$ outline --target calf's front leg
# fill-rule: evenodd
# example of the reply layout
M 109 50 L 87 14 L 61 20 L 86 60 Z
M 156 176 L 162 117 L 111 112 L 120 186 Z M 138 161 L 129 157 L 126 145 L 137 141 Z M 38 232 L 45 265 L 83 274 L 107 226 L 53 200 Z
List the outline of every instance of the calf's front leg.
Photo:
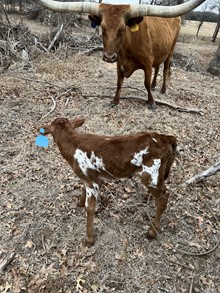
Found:
M 87 232 L 86 238 L 86 242 L 88 246 L 90 246 L 94 245 L 95 241 L 94 232 L 94 217 L 96 201 L 99 193 L 99 185 L 95 183 L 93 183 L 93 184 L 86 187 L 86 198 L 85 205 L 87 216 L 87 221 L 86 234 Z

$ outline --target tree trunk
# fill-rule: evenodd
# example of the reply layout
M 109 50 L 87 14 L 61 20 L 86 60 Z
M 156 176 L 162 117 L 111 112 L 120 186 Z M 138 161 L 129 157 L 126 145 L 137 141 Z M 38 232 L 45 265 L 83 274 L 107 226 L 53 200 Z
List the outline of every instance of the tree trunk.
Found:
M 208 67 L 207 70 L 209 72 L 213 75 L 218 76 L 220 76 L 220 43 L 217 50 L 217 51 L 214 57 L 210 62 Z
M 216 26 L 214 33 L 213 32 L 212 42 L 215 42 L 216 39 L 220 28 L 220 21 L 219 21 Z

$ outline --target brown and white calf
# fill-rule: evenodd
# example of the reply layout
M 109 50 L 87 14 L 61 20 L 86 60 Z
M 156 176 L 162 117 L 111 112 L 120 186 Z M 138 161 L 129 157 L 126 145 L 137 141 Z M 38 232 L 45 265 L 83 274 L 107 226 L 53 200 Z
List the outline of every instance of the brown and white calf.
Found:
M 78 177 L 83 181 L 84 185 L 82 194 L 79 198 L 78 206 L 85 206 L 87 214 L 87 236 L 86 240 L 89 245 L 94 245 L 94 232 L 93 224 L 94 220 L 95 204 L 100 191 L 101 186 L 104 179 L 111 180 L 122 178 L 130 178 L 134 176 L 138 176 L 154 198 L 156 203 L 156 214 L 151 226 L 148 231 L 148 237 L 155 238 L 159 229 L 160 220 L 163 213 L 166 208 L 169 195 L 164 182 L 167 178 L 175 156 L 176 140 L 175 136 L 169 136 L 155 133 L 143 132 L 122 136 L 101 136 L 93 134 L 79 133 L 74 130 L 83 124 L 86 119 L 78 118 L 71 121 L 65 118 L 57 118 L 49 125 L 42 125 L 45 131 L 43 135 L 52 134 L 55 142 L 57 144 L 62 155 L 70 165 Z

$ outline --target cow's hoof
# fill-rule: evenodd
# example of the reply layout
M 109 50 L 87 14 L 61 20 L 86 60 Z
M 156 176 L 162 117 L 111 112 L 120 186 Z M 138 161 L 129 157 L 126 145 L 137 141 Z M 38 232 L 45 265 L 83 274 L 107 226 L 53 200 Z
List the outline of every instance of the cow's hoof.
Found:
M 157 109 L 156 108 L 156 103 L 152 103 L 154 104 L 148 104 L 148 109 L 153 110 Z
M 113 99 L 110 103 L 110 106 L 113 107 L 117 106 L 119 103 L 119 101 Z

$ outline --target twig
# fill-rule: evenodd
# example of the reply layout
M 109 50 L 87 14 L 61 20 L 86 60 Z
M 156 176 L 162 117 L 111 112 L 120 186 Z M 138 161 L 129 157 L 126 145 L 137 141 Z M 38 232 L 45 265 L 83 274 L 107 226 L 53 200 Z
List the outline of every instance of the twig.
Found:
M 193 183 L 197 183 L 202 181 L 206 178 L 213 175 L 218 172 L 220 171 L 220 157 L 219 157 L 214 165 L 213 165 L 206 170 L 201 173 L 200 173 L 189 179 L 181 185 L 185 186 L 183 185 L 188 185 Z
M 52 113 L 55 109 L 56 107 L 56 102 L 54 98 L 53 97 L 52 95 L 51 97 L 53 104 L 53 105 L 50 111 L 39 119 L 38 122 L 42 120 Z
M 171 260 L 168 260 L 171 262 L 175 264 L 190 270 L 194 270 L 194 269 L 184 264 Z
M 0 267 L 0 273 L 6 270 L 7 266 L 12 262 L 16 254 L 14 252 L 12 253 L 11 254 L 8 258 L 3 260 L 2 262 L 1 260 Z
M 189 290 L 189 293 L 193 293 L 193 286 L 195 275 L 195 273 L 192 278 Z
M 55 36 L 49 46 L 47 50 L 48 50 L 48 53 L 50 51 L 56 41 L 60 35 L 63 29 L 63 23 L 62 23 L 59 30 L 57 32 Z
M 54 84 L 50 82 L 42 80 L 33 79 L 19 76 L 16 76 L 12 74 L 8 74 L 8 75 L 13 77 L 16 78 L 25 80 L 33 82 L 41 83 L 50 85 L 51 86 L 57 87 L 61 89 L 65 89 L 65 87 L 60 86 L 56 84 Z
M 7 14 L 2 3 L 0 3 L 0 5 L 4 13 L 9 26 L 11 27 L 11 23 L 10 22 Z

